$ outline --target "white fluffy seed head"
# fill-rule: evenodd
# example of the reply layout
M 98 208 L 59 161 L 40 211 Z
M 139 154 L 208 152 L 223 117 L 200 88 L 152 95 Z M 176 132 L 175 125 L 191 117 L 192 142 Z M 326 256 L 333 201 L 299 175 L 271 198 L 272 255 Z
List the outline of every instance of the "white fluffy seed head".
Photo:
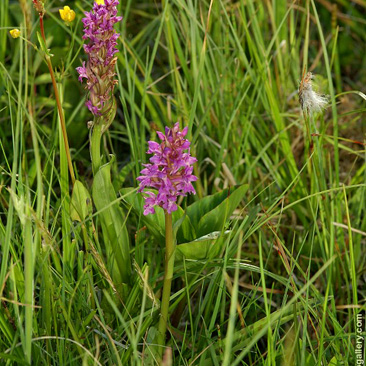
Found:
M 314 113 L 320 112 L 327 106 L 328 102 L 328 97 L 319 94 L 313 90 L 312 85 L 313 74 L 309 71 L 301 80 L 298 92 L 299 96 L 299 101 L 302 109 L 304 113 L 306 113 L 310 115 Z

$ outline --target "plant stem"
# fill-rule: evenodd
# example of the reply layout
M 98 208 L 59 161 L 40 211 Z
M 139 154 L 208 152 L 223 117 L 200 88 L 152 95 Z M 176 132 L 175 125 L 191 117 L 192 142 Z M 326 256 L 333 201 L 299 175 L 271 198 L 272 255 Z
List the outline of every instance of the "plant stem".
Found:
M 45 55 L 47 64 L 50 74 L 52 82 L 55 95 L 56 102 L 59 115 L 65 148 L 68 164 L 68 166 L 72 182 L 73 186 L 75 182 L 75 176 L 72 163 L 67 133 L 66 129 L 66 125 L 59 94 L 55 77 L 53 70 L 52 63 L 50 57 L 47 55 Z M 46 41 L 44 29 L 43 16 L 40 15 L 40 24 L 41 34 L 43 39 L 46 45 Z
M 99 121 L 95 121 L 93 127 L 91 138 L 90 147 L 90 151 L 92 163 L 94 177 L 101 165 L 101 145 L 102 129 L 102 124 L 97 122 Z
M 174 269 L 175 241 L 173 237 L 172 215 L 166 212 L 165 213 L 165 241 L 166 245 L 165 262 L 165 271 L 164 276 L 163 291 L 161 303 L 161 316 L 159 321 L 158 330 L 158 345 L 160 346 L 158 352 L 161 360 L 163 351 L 165 344 L 168 317 L 169 303 L 171 290 L 171 286 L 173 275 Z

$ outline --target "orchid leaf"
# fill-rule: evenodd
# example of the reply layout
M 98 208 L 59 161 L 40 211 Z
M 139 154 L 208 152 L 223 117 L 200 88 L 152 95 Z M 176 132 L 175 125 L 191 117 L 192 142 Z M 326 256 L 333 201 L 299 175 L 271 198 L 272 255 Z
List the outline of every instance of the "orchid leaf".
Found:
M 248 189 L 248 185 L 240 185 L 206 197 L 194 203 L 187 208 L 187 214 L 189 217 L 195 228 L 196 234 L 200 237 L 215 231 L 221 231 L 233 212 L 238 206 L 240 202 L 244 197 L 245 193 Z
M 92 203 L 90 195 L 86 188 L 80 181 L 76 180 L 73 189 L 71 200 L 70 211 L 70 215 L 72 220 L 81 222 L 85 220 L 93 211 L 92 207 Z
M 163 240 L 165 235 L 165 223 L 164 210 L 160 207 L 155 207 L 155 214 L 143 215 L 144 207 L 144 200 L 143 195 L 132 188 L 123 188 L 120 192 L 126 202 L 133 207 L 135 211 L 141 218 L 143 222 L 149 229 L 153 236 L 159 240 Z M 194 240 L 195 236 L 195 230 L 188 216 L 186 215 L 180 224 L 176 236 L 178 243 L 183 243 L 189 241 Z M 185 213 L 181 207 L 178 207 L 178 210 L 172 213 L 173 224 L 182 219 Z
M 181 244 L 177 245 L 176 250 L 176 260 L 177 262 L 183 259 L 183 258 L 193 260 L 201 260 L 206 259 L 211 257 L 215 257 L 219 254 L 221 246 L 220 243 L 220 239 L 224 236 L 221 236 L 221 232 L 213 232 L 206 235 L 191 242 Z M 229 230 L 223 233 L 225 236 L 231 232 Z
M 111 181 L 111 177 L 110 172 L 112 161 L 102 166 L 95 175 L 92 190 L 93 200 L 96 207 L 99 212 L 98 215 L 101 220 L 103 234 L 106 239 L 107 237 L 107 254 L 110 263 L 116 262 L 123 282 L 128 283 L 130 282 L 131 274 L 131 267 L 129 247 L 129 238 L 126 226 L 125 225 L 125 218 L 121 208 Z
M 224 190 L 211 196 L 208 196 L 198 201 L 187 207 L 185 212 L 179 205 L 177 211 L 173 212 L 173 222 L 176 222 L 185 216 L 179 227 L 176 233 L 177 244 L 190 243 L 196 240 L 197 236 L 202 237 L 216 231 L 221 232 L 230 216 L 242 200 L 249 185 L 242 185 L 233 188 Z M 140 216 L 144 223 L 158 240 L 164 239 L 165 231 L 165 222 L 163 209 L 159 207 L 155 207 L 155 214 L 143 215 L 143 210 L 144 202 L 143 195 L 132 188 L 127 188 L 120 191 L 124 199 Z

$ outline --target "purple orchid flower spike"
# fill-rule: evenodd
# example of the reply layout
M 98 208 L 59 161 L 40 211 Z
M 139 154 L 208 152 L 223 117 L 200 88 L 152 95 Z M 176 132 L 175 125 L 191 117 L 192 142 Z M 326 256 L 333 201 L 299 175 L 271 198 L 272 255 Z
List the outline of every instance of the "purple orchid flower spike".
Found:
M 164 133 L 156 132 L 162 142 L 160 144 L 153 141 L 148 141 L 149 147 L 147 154 L 154 154 L 150 159 L 151 163 L 145 164 L 140 176 L 136 179 L 140 182 L 139 187 L 139 192 L 141 192 L 147 187 L 155 188 L 159 193 L 147 191 L 145 196 L 144 215 L 155 214 L 154 206 L 160 206 L 169 214 L 178 209 L 176 202 L 179 196 L 185 196 L 189 193 L 194 194 L 196 193 L 192 183 L 198 179 L 193 174 L 193 164 L 198 160 L 190 155 L 190 143 L 185 137 L 189 128 L 185 127 L 181 132 L 178 121 L 170 130 L 167 126 Z
M 86 87 L 89 91 L 89 98 L 86 103 L 89 110 L 96 116 L 106 115 L 113 108 L 113 91 L 114 87 L 118 82 L 115 78 L 115 66 L 117 59 L 114 55 L 119 51 L 116 47 L 119 34 L 115 32 L 114 25 L 123 19 L 117 15 L 117 10 L 118 0 L 106 0 L 103 2 L 95 2 L 91 11 L 85 13 L 85 18 L 81 19 L 84 25 L 84 31 L 83 40 L 89 39 L 89 43 L 84 45 L 84 49 L 88 56 L 88 61 L 81 64 L 83 65 L 76 69 L 79 74 L 79 81 L 82 82 L 86 78 Z

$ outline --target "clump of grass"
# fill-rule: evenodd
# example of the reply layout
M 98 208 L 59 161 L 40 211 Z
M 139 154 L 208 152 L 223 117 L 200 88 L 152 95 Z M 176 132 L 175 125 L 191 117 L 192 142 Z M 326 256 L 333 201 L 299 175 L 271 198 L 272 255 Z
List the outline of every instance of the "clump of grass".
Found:
M 365 37 L 362 1 L 339 2 L 336 8 L 326 1 L 287 2 L 281 1 L 162 1 L 123 2 L 117 9 L 124 17 L 118 28 L 120 34 L 116 56 L 115 117 L 110 127 L 98 135 L 98 165 L 91 167 L 88 122 L 93 117 L 84 106 L 86 96 L 75 69 L 84 59 L 81 20 L 92 4 L 81 0 L 68 4 L 62 1 L 46 2 L 41 24 L 30 2 L 0 1 L 0 216 L 0 365 L 142 365 L 158 363 L 152 351 L 158 330 L 164 268 L 164 239 L 163 212 L 144 217 L 142 198 L 137 195 L 136 180 L 146 157 L 146 140 L 177 121 L 188 130 L 192 155 L 196 156 L 197 194 L 178 202 L 181 208 L 173 216 L 177 245 L 168 314 L 167 336 L 162 363 L 168 365 L 354 365 L 359 356 L 356 350 L 357 335 L 365 337 L 365 329 L 358 330 L 360 314 L 365 323 L 365 144 L 364 107 L 366 98 L 362 90 L 365 81 L 363 41 Z M 304 69 L 315 73 L 325 81 L 320 91 L 329 96 L 329 108 L 304 117 L 297 96 L 298 82 Z M 65 5 L 75 12 L 75 18 L 66 24 L 58 14 Z M 19 28 L 21 36 L 13 39 L 8 31 Z M 42 26 L 47 30 L 36 37 Z

